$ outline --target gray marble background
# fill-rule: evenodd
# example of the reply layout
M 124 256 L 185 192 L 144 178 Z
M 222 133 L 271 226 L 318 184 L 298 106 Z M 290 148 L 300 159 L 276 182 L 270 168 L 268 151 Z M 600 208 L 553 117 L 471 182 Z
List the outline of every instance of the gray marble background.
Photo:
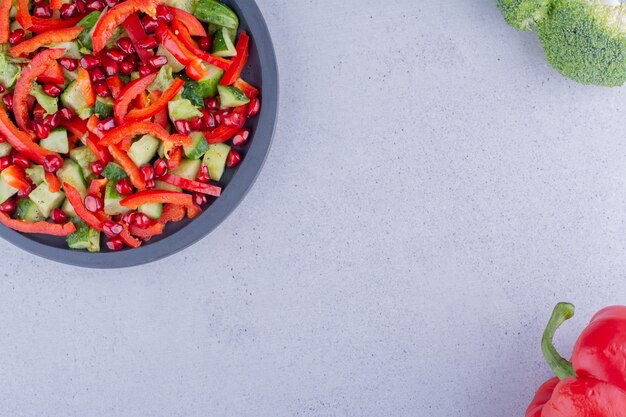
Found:
M 281 75 L 281 109 L 275 144 L 260 179 L 246 200 L 217 231 L 193 247 L 169 259 L 139 268 L 108 273 L 68 267 L 36 258 L 0 241 L 3 264 L 0 276 L 0 416 L 342 416 L 425 416 L 521 416 L 536 387 L 549 375 L 539 350 L 539 335 L 554 303 L 564 299 L 576 303 L 579 314 L 557 336 L 559 348 L 568 354 L 576 336 L 597 308 L 626 301 L 626 142 L 624 138 L 624 89 L 587 88 L 562 78 L 547 64 L 534 33 L 517 33 L 504 24 L 492 0 L 346 0 L 258 0 L 273 34 Z

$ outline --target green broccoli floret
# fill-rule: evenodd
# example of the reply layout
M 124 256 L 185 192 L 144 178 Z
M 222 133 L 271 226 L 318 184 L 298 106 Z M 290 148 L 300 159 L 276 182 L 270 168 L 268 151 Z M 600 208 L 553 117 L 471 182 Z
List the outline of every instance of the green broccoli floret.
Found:
M 526 31 L 532 30 L 533 26 L 537 24 L 547 16 L 551 0 L 498 0 L 497 5 L 505 19 L 507 23 L 517 30 Z
M 538 24 L 537 31 L 549 61 L 560 73 L 580 83 L 607 86 L 622 86 L 626 81 L 626 20 L 622 20 L 626 13 L 626 5 L 616 1 L 607 0 L 603 2 L 599 0 L 554 0 L 547 17 Z

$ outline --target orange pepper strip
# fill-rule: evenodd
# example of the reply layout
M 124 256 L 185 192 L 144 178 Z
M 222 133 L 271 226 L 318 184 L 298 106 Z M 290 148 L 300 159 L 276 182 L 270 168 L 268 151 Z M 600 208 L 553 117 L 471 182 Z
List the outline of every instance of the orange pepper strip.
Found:
M 102 146 L 114 145 L 119 143 L 128 137 L 133 138 L 139 135 L 149 134 L 165 142 L 170 141 L 170 134 L 163 127 L 151 122 L 135 122 L 131 123 L 125 124 L 108 131 L 98 143 Z
M 184 81 L 177 77 L 168 88 L 164 91 L 160 97 L 156 99 L 148 106 L 141 109 L 137 108 L 130 111 L 124 120 L 128 121 L 135 121 L 147 119 L 155 115 L 165 108 L 167 107 L 169 101 L 173 99 L 184 86 Z
M 14 188 L 22 191 L 26 191 L 30 187 L 30 183 L 26 180 L 26 176 L 23 168 L 17 165 L 10 165 L 1 172 L 0 176 L 5 183 Z
M 143 12 L 153 17 L 156 15 L 156 6 L 164 1 L 161 0 L 127 0 L 118 4 L 104 13 L 95 25 L 92 38 L 93 48 L 93 52 L 96 54 L 105 48 L 106 43 L 113 34 L 116 29 L 123 24 L 126 19 L 135 12 Z
M 157 73 L 154 73 L 140 78 L 128 83 L 114 103 L 114 113 L 116 125 L 121 127 L 127 115 L 130 104 L 138 95 L 145 91 L 150 84 L 155 80 Z
M 69 222 L 63 225 L 45 222 L 46 221 L 34 222 L 29 222 L 13 219 L 4 212 L 0 212 L 0 223 L 14 230 L 22 233 L 37 234 L 44 234 L 56 236 L 66 236 L 74 233 L 76 229 L 73 223 Z
M 25 155 L 33 161 L 39 164 L 43 164 L 46 156 L 49 155 L 59 155 L 37 145 L 28 134 L 18 129 L 13 123 L 9 117 L 4 107 L 0 106 L 0 133 L 11 145 L 15 150 Z
M 88 71 L 80 66 L 78 68 L 78 75 L 76 80 L 84 95 L 86 100 L 86 106 L 90 107 L 94 106 L 96 101 L 96 95 Z
M 35 36 L 18 44 L 19 45 L 14 46 L 9 49 L 9 53 L 14 57 L 22 56 L 34 52 L 41 47 L 55 43 L 68 42 L 77 38 L 85 27 L 78 26 L 78 27 L 51 30 Z
M 61 184 L 55 173 L 45 172 L 45 180 L 48 185 L 48 188 L 51 193 L 56 193 L 60 191 L 61 189 Z
M 133 186 L 141 190 L 145 190 L 146 186 L 145 180 L 141 172 L 132 160 L 127 154 L 127 153 L 121 150 L 115 145 L 109 145 L 108 148 L 110 153 L 115 161 L 119 164 L 129 177 Z
M 70 203 L 74 209 L 78 217 L 84 221 L 88 226 L 97 230 L 102 231 L 102 221 L 93 213 L 87 210 L 84 203 L 83 199 L 79 192 L 73 187 L 67 183 L 64 183 L 63 186 L 65 190 L 67 199 Z
M 0 0 L 0 44 L 4 44 L 8 43 L 9 36 L 10 32 L 10 12 L 12 5 L 12 0 Z
M 139 192 L 127 197 L 120 201 L 120 204 L 133 210 L 137 209 L 140 205 L 152 203 L 168 203 L 181 205 L 187 207 L 193 207 L 194 205 L 192 195 L 180 192 L 163 190 L 148 190 Z

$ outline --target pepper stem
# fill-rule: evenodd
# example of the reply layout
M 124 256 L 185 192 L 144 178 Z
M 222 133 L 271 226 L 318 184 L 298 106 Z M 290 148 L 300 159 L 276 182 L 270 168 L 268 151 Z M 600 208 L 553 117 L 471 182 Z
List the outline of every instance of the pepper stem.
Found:
M 553 339 L 556 331 L 563 323 L 574 315 L 574 306 L 569 303 L 565 303 L 561 302 L 556 305 L 544 332 L 541 345 L 544 357 L 547 363 L 559 379 L 563 379 L 568 377 L 577 376 L 571 363 L 559 355 L 559 354 L 554 346 Z

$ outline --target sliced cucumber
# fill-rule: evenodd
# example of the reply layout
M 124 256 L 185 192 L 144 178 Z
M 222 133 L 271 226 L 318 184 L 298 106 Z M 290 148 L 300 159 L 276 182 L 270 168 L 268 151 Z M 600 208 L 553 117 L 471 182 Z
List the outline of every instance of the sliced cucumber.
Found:
M 201 164 L 200 160 L 183 159 L 179 167 L 172 171 L 171 173 L 190 180 L 195 180 L 199 172 Z
M 230 29 L 236 33 L 239 23 L 239 19 L 232 9 L 217 0 L 200 0 L 193 14 L 201 21 Z
M 83 198 L 87 195 L 88 190 L 87 188 L 87 184 L 84 178 L 81 167 L 74 161 L 70 159 L 65 159 L 63 167 L 57 172 L 57 176 L 62 184 L 67 183 L 74 188 L 80 193 Z
M 25 170 L 26 174 L 35 185 L 39 185 L 40 184 L 44 181 L 45 177 L 45 172 L 42 165 L 31 165 L 31 167 L 30 167 Z
M 12 149 L 12 146 L 7 142 L 4 142 L 0 143 L 0 157 L 8 156 L 10 153 Z
M 67 198 L 66 199 L 62 205 L 61 208 L 65 213 L 68 218 L 78 218 L 78 217 L 73 207 Z
M 151 219 L 156 220 L 161 217 L 162 213 L 163 203 L 148 203 L 150 204 L 145 204 L 138 207 L 138 211 L 143 213 L 147 215 Z
M 30 193 L 29 198 L 36 204 L 39 211 L 43 214 L 45 218 L 49 217 L 52 210 L 61 206 L 66 195 L 61 191 L 53 193 L 49 191 L 48 184 L 44 181 Z
M 93 48 L 92 41 L 93 30 L 102 12 L 97 11 L 93 11 L 87 15 L 82 19 L 78 22 L 77 26 L 81 26 L 85 28 L 79 36 L 78 40 L 82 46 L 90 50 L 94 49 Z
M 180 192 L 183 190 L 182 189 L 173 185 L 163 182 L 159 180 L 155 180 L 155 189 L 160 190 L 173 191 Z
M 70 158 L 75 161 L 79 164 L 82 170 L 83 175 L 86 179 L 92 176 L 91 166 L 98 158 L 93 154 L 89 148 L 85 146 L 80 146 L 82 147 L 75 148 L 70 151 Z
M 220 181 L 224 171 L 227 157 L 231 149 L 231 147 L 223 143 L 217 144 L 210 144 L 209 149 L 206 153 L 203 160 L 204 164 L 207 166 L 211 180 L 216 181 Z
M 51 151 L 64 154 L 69 152 L 69 142 L 66 128 L 58 128 L 52 131 L 51 131 L 48 137 L 40 141 L 40 146 Z
M 116 163 L 109 162 L 102 172 L 102 176 L 110 180 L 114 183 L 118 181 L 118 180 L 127 176 L 126 172 Z
M 167 64 L 160 68 L 154 81 L 147 89 L 151 92 L 155 90 L 164 91 L 172 84 L 173 80 L 173 69 L 171 65 Z
M 183 148 L 185 155 L 188 159 L 199 159 L 209 150 L 208 143 L 204 136 L 201 132 L 194 132 L 190 134 L 192 140 L 192 144 L 188 146 L 184 146 Z
M 108 181 L 106 186 L 104 204 L 104 210 L 105 214 L 113 216 L 113 215 L 124 214 L 130 211 L 130 209 L 126 207 L 120 205 L 120 202 L 124 197 L 119 194 L 116 190 L 115 185 L 115 181 Z
M 202 113 L 192 104 L 190 100 L 184 99 L 179 99 L 168 102 L 168 111 L 171 121 L 186 120 L 202 116 Z
M 109 97 L 104 98 L 99 96 L 97 97 L 94 109 L 94 113 L 98 116 L 100 120 L 113 116 L 114 106 L 114 100 Z
M 165 0 L 165 4 L 172 7 L 175 7 L 188 12 L 189 13 L 193 13 L 197 5 L 198 1 L 199 0 Z
M 42 214 L 35 203 L 29 198 L 24 198 L 19 201 L 17 205 L 15 215 L 18 219 L 30 222 L 37 222 L 45 220 L 46 216 Z
M 208 75 L 198 82 L 201 91 L 204 98 L 209 97 L 214 97 L 218 92 L 217 88 L 222 77 L 224 73 L 223 70 L 213 65 L 207 64 L 203 64 L 208 71 Z
M 90 117 L 92 113 L 92 107 L 87 106 L 85 97 L 82 90 L 76 81 L 72 81 L 66 88 L 61 95 L 61 101 L 64 107 L 68 107 L 74 111 L 81 119 L 86 119 Z
M 138 167 L 140 167 L 150 162 L 156 154 L 160 144 L 160 141 L 156 138 L 149 135 L 145 135 L 132 144 L 128 152 L 128 155 Z
M 80 47 L 78 43 L 70 41 L 68 42 L 63 42 L 51 44 L 51 48 L 58 48 L 66 50 L 63 55 L 66 57 L 74 59 L 80 59 L 84 55 L 80 51 Z
M 9 185 L 0 177 L 0 204 L 4 203 L 7 200 L 18 192 L 18 190 L 14 188 Z
M 236 49 L 231 38 L 231 36 L 227 28 L 221 28 L 216 31 L 213 38 L 212 54 L 219 57 L 233 57 L 237 55 Z
M 229 108 L 241 106 L 246 104 L 250 102 L 249 98 L 239 89 L 235 87 L 231 86 L 226 86 L 218 85 L 217 87 L 220 97 L 220 103 L 222 108 Z
M 69 248 L 81 250 L 86 249 L 90 252 L 100 252 L 100 231 L 90 228 L 87 224 L 80 220 L 76 220 L 74 223 L 76 227 L 76 232 L 66 237 L 66 240 Z
M 58 110 L 58 99 L 50 96 L 45 93 L 40 85 L 36 83 L 32 83 L 31 94 L 44 109 L 47 114 L 55 114 Z
M 11 59 L 8 54 L 4 53 L 0 53 L 0 82 L 6 89 L 10 89 L 14 84 L 19 76 L 21 72 L 20 66 L 14 63 Z
M 171 68 L 174 73 L 177 73 L 181 71 L 185 68 L 185 65 L 184 65 L 177 60 L 168 50 L 161 45 L 159 45 L 159 46 L 156 53 L 157 56 L 166 56 L 168 60 L 168 64 Z

